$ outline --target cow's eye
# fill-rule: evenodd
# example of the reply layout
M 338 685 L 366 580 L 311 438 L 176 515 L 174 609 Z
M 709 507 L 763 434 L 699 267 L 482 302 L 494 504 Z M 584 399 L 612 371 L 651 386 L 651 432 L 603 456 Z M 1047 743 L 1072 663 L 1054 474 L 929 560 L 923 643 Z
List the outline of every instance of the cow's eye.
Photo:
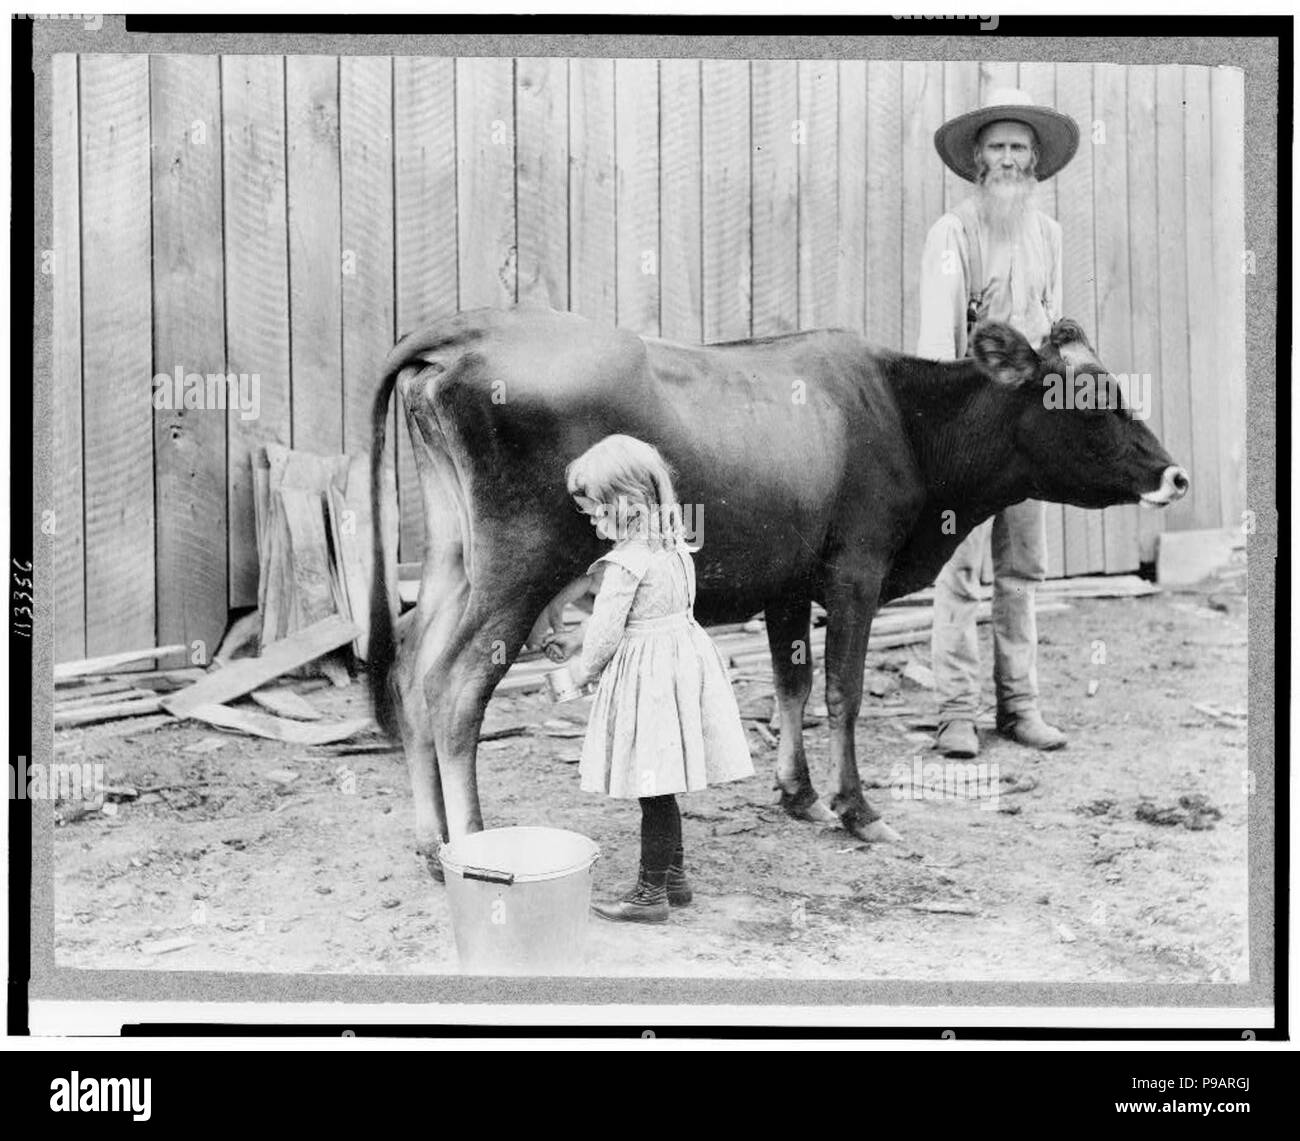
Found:
M 1124 437 L 1119 424 L 1114 417 L 1116 410 L 1108 409 L 1086 411 L 1082 414 L 1086 417 L 1088 443 L 1091 451 L 1099 457 L 1108 458 L 1118 453 L 1123 447 Z

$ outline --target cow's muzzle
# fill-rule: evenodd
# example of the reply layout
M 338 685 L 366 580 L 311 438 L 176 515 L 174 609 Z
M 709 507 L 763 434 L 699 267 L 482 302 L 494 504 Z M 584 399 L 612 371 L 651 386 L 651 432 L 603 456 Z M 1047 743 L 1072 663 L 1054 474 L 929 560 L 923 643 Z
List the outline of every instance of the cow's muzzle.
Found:
M 1160 487 L 1154 491 L 1141 494 L 1140 498 L 1143 502 L 1156 506 L 1166 506 L 1184 497 L 1189 489 L 1190 481 L 1188 474 L 1184 469 L 1176 465 L 1170 465 L 1163 470 Z

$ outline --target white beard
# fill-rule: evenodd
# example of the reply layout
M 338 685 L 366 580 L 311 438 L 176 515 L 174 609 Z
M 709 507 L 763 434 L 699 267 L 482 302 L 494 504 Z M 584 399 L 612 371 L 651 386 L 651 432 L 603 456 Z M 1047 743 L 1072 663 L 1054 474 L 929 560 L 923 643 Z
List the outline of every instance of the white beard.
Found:
M 994 235 L 1005 238 L 1014 236 L 1019 232 L 1034 209 L 1037 181 L 1032 174 L 1018 173 L 1006 178 L 995 172 L 989 172 L 979 187 L 979 209 L 981 218 L 985 225 Z

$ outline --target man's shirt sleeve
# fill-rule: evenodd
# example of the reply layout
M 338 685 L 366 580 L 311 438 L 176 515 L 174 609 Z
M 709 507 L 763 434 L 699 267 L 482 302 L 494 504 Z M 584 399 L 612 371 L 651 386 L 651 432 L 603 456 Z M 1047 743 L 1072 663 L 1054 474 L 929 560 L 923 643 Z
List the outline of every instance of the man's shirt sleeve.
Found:
M 1049 327 L 1064 316 L 1063 309 L 1063 280 L 1062 275 L 1063 253 L 1063 229 L 1057 220 L 1051 219 L 1051 254 L 1052 262 L 1049 273 L 1048 315 Z
M 920 313 L 917 356 L 938 360 L 954 360 L 965 351 L 966 315 L 968 296 L 964 252 L 961 244 L 964 236 L 960 222 L 953 214 L 945 214 L 930 228 L 922 254 L 920 280 Z

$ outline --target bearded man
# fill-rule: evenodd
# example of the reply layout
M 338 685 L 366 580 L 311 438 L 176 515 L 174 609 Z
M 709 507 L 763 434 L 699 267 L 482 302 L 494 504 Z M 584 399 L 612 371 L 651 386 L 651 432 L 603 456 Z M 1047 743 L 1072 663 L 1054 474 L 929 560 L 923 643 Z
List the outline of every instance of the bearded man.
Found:
M 919 357 L 954 360 L 967 355 L 968 334 L 980 320 L 1008 322 L 1037 346 L 1062 314 L 1062 229 L 1034 205 L 1036 183 L 1057 173 L 1072 158 L 1078 146 L 1079 128 L 1071 117 L 1034 103 L 1026 93 L 1013 89 L 992 90 L 983 107 L 945 122 L 935 134 L 935 145 L 944 164 L 976 187 L 971 195 L 939 219 L 929 231 L 921 260 Z M 1044 721 L 1039 711 L 1036 660 L 1035 586 L 1045 573 L 1045 517 L 1042 503 L 1027 499 L 980 525 L 961 543 L 937 580 L 931 655 L 940 715 L 937 745 L 946 756 L 970 758 L 978 754 L 979 661 L 976 623 L 980 574 L 987 542 L 992 540 L 994 669 L 998 732 L 1022 744 L 1044 750 L 1063 747 L 1066 736 Z

